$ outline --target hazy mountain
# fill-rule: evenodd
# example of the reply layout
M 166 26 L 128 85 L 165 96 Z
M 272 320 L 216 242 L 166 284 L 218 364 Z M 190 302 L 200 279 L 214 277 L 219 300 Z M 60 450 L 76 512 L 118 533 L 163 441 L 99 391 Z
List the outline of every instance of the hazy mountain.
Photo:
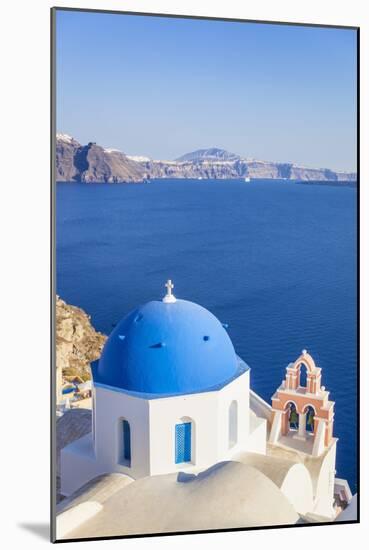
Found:
M 213 148 L 195 150 L 194 152 L 187 153 L 176 159 L 177 162 L 199 162 L 205 161 L 209 162 L 216 161 L 232 161 L 239 160 L 240 157 L 223 149 L 213 147 Z

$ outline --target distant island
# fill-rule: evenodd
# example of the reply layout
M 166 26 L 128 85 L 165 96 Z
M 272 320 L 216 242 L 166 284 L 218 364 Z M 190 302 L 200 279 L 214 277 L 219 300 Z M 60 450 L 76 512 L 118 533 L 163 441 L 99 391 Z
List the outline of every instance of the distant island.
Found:
M 174 160 L 156 160 L 142 156 L 130 156 L 116 149 L 105 148 L 93 142 L 83 145 L 67 134 L 57 134 L 56 141 L 56 182 L 114 183 L 138 183 L 155 179 L 248 179 L 252 180 L 267 179 L 313 182 L 313 181 L 330 182 L 356 182 L 356 173 L 337 171 L 325 168 L 316 169 L 299 166 L 293 163 L 282 163 L 245 158 L 222 149 L 216 148 L 201 149 L 186 154 Z

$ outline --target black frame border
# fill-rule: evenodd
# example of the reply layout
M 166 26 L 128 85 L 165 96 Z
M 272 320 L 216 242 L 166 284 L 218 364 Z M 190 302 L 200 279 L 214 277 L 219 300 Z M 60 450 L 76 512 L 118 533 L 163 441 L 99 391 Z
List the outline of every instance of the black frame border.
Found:
M 82 542 L 89 541 L 144 538 L 205 534 L 209 533 L 251 531 L 322 526 L 334 526 L 360 523 L 360 367 L 360 27 L 339 25 L 232 18 L 223 17 L 129 11 L 55 6 L 50 9 L 50 237 L 50 256 L 51 260 L 50 271 L 50 333 L 51 353 L 50 360 L 51 364 L 50 375 L 50 439 L 51 445 L 50 490 L 50 542 L 55 543 Z M 277 525 L 237 528 L 181 531 L 158 533 L 77 538 L 78 539 L 56 539 L 56 532 L 56 415 L 56 265 L 56 177 L 55 163 L 56 131 L 56 15 L 58 11 L 84 12 L 123 15 L 161 17 L 177 19 L 205 20 L 229 22 L 309 27 L 329 28 L 356 31 L 357 41 L 357 62 L 356 66 L 357 84 L 356 102 L 357 102 L 356 132 L 357 142 L 357 199 L 356 203 L 357 237 L 357 257 L 356 264 L 357 286 L 357 337 L 356 341 L 357 349 L 357 382 L 356 386 L 357 398 L 356 424 L 357 448 L 357 519 L 332 522 L 320 522 L 316 523 Z

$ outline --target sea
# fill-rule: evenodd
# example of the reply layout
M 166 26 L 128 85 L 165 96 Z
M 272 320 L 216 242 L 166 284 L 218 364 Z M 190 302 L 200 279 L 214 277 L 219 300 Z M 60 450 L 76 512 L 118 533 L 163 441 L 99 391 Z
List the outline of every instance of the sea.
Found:
M 57 293 L 67 302 L 81 307 L 88 313 L 95 328 L 107 334 L 121 318 L 138 305 L 164 296 L 166 279 L 173 279 L 175 296 L 202 304 L 228 326 L 228 331 L 237 352 L 251 368 L 251 386 L 267 403 L 284 378 L 286 366 L 307 349 L 322 370 L 322 382 L 335 402 L 334 434 L 339 440 L 337 448 L 337 476 L 348 480 L 352 491 L 357 492 L 357 188 L 354 184 L 300 183 L 286 181 L 188 180 L 165 179 L 142 184 L 94 184 L 58 183 L 56 193 L 56 273 Z

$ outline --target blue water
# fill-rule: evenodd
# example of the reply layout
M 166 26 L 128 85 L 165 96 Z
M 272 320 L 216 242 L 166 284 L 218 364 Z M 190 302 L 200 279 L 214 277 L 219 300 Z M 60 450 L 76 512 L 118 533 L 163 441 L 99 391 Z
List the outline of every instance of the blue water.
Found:
M 298 357 L 303 347 L 309 351 L 323 371 L 322 383 L 331 393 L 331 398 L 336 401 L 334 435 L 338 437 L 337 475 L 348 479 L 352 489 L 356 491 L 356 189 L 351 186 L 300 184 L 285 182 L 195 181 L 167 180 L 144 184 L 111 185 L 57 184 L 57 290 L 63 299 L 86 310 L 98 330 L 109 333 L 116 322 L 138 304 L 163 297 L 165 280 L 174 280 L 176 296 L 199 303 L 212 311 L 221 321 L 229 324 L 229 332 L 238 353 L 251 367 L 252 388 L 268 401 L 284 377 L 286 365 Z

